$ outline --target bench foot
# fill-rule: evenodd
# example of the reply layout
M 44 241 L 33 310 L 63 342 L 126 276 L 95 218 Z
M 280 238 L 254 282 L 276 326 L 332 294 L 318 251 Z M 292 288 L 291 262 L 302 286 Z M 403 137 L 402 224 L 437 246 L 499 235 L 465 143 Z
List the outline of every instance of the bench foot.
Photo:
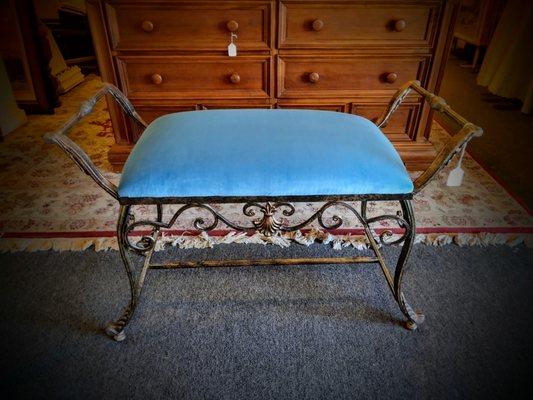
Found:
M 407 321 L 405 321 L 405 327 L 410 330 L 415 330 L 419 325 L 423 323 L 425 319 L 425 315 L 420 312 L 415 312 L 409 304 L 405 299 L 403 293 L 400 293 L 399 299 L 397 300 L 401 311 L 407 317 Z
M 411 330 L 416 330 L 418 326 L 419 325 L 423 323 L 425 319 L 425 315 L 419 312 L 416 312 L 409 318 L 405 321 L 404 320 L 404 325 L 406 329 Z
M 129 256 L 129 248 L 127 236 L 127 229 L 128 221 L 131 219 L 129 206 L 121 206 L 117 230 L 117 236 L 121 258 L 126 271 L 130 288 L 130 300 L 124 311 L 119 319 L 108 324 L 104 329 L 106 334 L 118 342 L 125 340 L 126 336 L 124 330 L 131 320 L 133 316 L 140 299 L 143 286 L 146 275 L 159 233 L 156 229 L 151 236 L 142 238 L 137 247 L 137 252 L 145 256 L 144 265 L 135 280 L 133 269 L 133 264 Z M 159 222 L 162 217 L 162 209 L 159 205 L 157 208 L 158 218 Z
M 118 342 L 123 341 L 126 337 L 126 335 L 123 330 L 117 322 L 110 322 L 105 328 L 104 330 L 107 336 L 108 336 Z
M 417 314 L 417 322 L 414 321 L 409 319 L 406 321 L 404 321 L 404 324 L 405 328 L 411 331 L 413 331 L 423 322 L 426 317 L 425 318 L 424 314 Z

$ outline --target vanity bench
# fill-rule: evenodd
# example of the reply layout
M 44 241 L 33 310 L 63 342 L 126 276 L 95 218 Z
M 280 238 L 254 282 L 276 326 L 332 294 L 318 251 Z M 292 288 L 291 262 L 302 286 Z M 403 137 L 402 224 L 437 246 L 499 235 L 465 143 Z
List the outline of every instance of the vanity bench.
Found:
M 120 203 L 117 231 L 118 245 L 130 285 L 130 299 L 122 315 L 106 327 L 105 332 L 117 341 L 125 339 L 124 330 L 134 314 L 148 269 L 160 268 L 223 267 L 278 264 L 285 265 L 337 263 L 375 263 L 379 265 L 393 296 L 406 319 L 405 326 L 412 331 L 425 317 L 411 308 L 402 291 L 402 277 L 415 236 L 415 221 L 411 200 L 473 138 L 481 135 L 483 131 L 453 111 L 443 99 L 427 91 L 416 81 L 410 81 L 400 88 L 376 123 L 355 115 L 328 111 L 243 109 L 235 110 L 204 110 L 167 114 L 146 125 L 126 97 L 114 85 L 106 84 L 59 130 L 45 135 L 47 141 L 58 145 L 103 189 Z M 236 260 L 207 260 L 198 262 L 188 261 L 160 264 L 152 263 L 151 258 L 161 233 L 171 228 L 186 210 L 197 209 L 209 214 L 209 220 L 197 216 L 193 223 L 195 230 L 208 232 L 223 224 L 238 231 L 274 236 L 302 229 L 315 221 L 325 230 L 338 229 L 344 221 L 336 215 L 326 219 L 324 212 L 344 207 L 353 215 L 363 229 L 373 257 Z M 91 112 L 96 102 L 107 95 L 117 102 L 128 116 L 144 131 L 125 164 L 118 186 L 109 181 L 96 167 L 84 151 L 67 136 L 68 131 L 82 118 Z M 413 182 L 397 152 L 381 130 L 405 98 L 412 91 L 423 97 L 435 111 L 443 113 L 457 129 L 426 170 Z M 221 203 L 244 203 L 242 212 L 250 220 L 246 225 L 229 219 L 211 205 Z M 368 216 L 368 202 L 398 201 L 399 213 L 392 215 Z M 379 250 L 382 245 L 401 244 L 401 252 L 392 273 Z M 320 207 L 303 220 L 289 222 L 296 211 L 295 202 L 316 202 L 322 202 Z M 154 219 L 136 221 L 133 217 L 133 206 L 154 206 Z M 403 233 L 394 238 L 389 230 L 375 231 L 375 223 L 389 221 L 397 225 Z M 132 234 L 136 229 L 148 227 L 151 233 L 134 242 Z M 135 269 L 129 253 L 144 255 L 144 262 L 140 268 Z M 168 220 L 164 220 L 163 206 L 180 205 Z

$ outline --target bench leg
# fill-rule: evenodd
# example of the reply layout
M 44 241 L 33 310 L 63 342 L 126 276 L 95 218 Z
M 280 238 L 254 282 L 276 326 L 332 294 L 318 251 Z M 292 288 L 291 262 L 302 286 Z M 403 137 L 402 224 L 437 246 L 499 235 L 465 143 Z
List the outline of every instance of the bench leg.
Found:
M 151 257 L 156 245 L 151 246 L 149 250 L 144 254 L 145 258 L 142 268 L 137 278 L 134 277 L 133 263 L 130 257 L 126 234 L 126 230 L 130 216 L 130 206 L 121 206 L 117 229 L 117 237 L 120 254 L 126 271 L 130 288 L 130 300 L 119 319 L 111 322 L 105 328 L 105 333 L 116 341 L 123 341 L 126 337 L 124 330 L 132 318 L 136 308 L 139 302 L 145 277 L 150 264 Z M 162 209 L 159 205 L 157 210 L 159 222 L 162 217 Z M 157 239 L 158 231 L 154 232 L 154 244 Z
M 411 202 L 408 200 L 401 200 L 400 203 L 402 210 L 402 215 L 407 225 L 405 227 L 406 231 L 402 239 L 403 243 L 402 249 L 396 267 L 395 272 L 393 277 L 390 272 L 379 249 L 379 246 L 367 222 L 368 218 L 366 213 L 367 205 L 366 201 L 361 202 L 361 216 L 364 221 L 364 228 L 371 247 L 374 252 L 391 291 L 400 309 L 407 319 L 405 322 L 405 327 L 410 330 L 416 329 L 418 325 L 424 321 L 424 315 L 420 313 L 415 312 L 406 300 L 404 295 L 401 290 L 404 268 L 414 242 L 416 227 Z
M 402 312 L 407 318 L 405 325 L 407 329 L 412 330 L 416 329 L 418 325 L 424 322 L 425 317 L 422 313 L 414 311 L 407 301 L 402 291 L 402 283 L 404 268 L 411 251 L 412 246 L 414 242 L 416 231 L 415 221 L 411 201 L 407 200 L 400 201 L 403 215 L 409 226 L 409 228 L 396 266 L 394 280 L 394 290 L 395 298 Z

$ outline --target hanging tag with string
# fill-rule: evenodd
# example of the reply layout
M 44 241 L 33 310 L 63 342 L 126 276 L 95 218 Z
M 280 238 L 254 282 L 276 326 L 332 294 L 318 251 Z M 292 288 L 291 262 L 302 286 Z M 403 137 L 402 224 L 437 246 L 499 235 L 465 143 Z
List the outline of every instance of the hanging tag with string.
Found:
M 461 167 L 462 162 L 464 155 L 466 149 L 467 143 L 465 143 L 462 148 L 461 151 L 456 167 L 451 171 L 450 172 L 447 179 L 447 186 L 452 187 L 456 187 L 461 186 L 463 179 L 464 175 L 464 171 Z
M 237 36 L 238 35 L 233 32 L 231 32 L 230 35 L 230 43 L 227 48 L 229 57 L 233 57 L 237 56 L 237 47 L 234 41 L 237 37 Z

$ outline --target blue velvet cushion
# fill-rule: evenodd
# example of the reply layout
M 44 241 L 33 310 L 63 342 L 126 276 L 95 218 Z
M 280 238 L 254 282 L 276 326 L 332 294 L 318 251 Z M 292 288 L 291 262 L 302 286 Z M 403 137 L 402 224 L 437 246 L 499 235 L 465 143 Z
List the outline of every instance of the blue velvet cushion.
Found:
M 124 167 L 118 191 L 121 198 L 158 197 L 235 196 L 393 194 L 412 193 L 413 184 L 399 156 L 387 138 L 373 123 L 359 116 L 327 111 L 242 109 L 238 110 L 216 110 L 183 112 L 166 115 L 155 120 L 147 128 L 131 153 Z

